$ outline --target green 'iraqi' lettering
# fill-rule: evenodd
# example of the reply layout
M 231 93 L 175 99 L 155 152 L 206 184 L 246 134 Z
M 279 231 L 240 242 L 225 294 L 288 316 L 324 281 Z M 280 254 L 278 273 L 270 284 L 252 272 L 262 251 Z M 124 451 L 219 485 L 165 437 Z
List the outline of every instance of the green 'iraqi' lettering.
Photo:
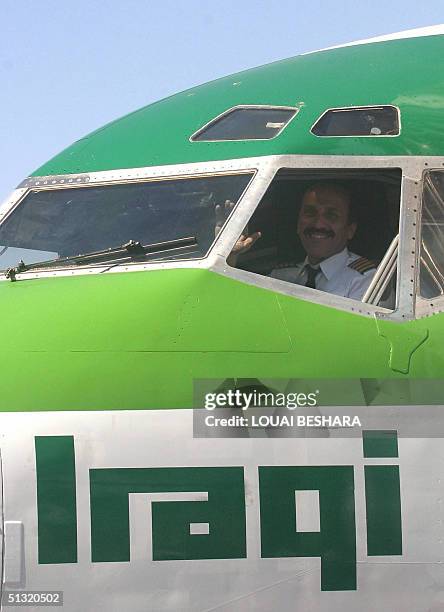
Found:
M 365 478 L 367 533 L 367 552 L 369 556 L 402 555 L 401 503 L 399 465 L 366 465 L 364 468 Z M 398 458 L 398 445 L 397 432 L 389 430 L 376 430 L 374 431 L 363 431 L 363 449 L 364 457 L 368 459 Z
M 71 563 L 77 562 L 77 526 L 74 436 L 36 436 L 35 443 L 37 482 L 38 537 L 38 558 L 40 564 Z
M 130 561 L 129 520 L 129 493 L 179 492 L 208 491 L 208 501 L 170 501 L 152 502 L 152 532 L 153 560 L 222 559 L 246 557 L 246 538 L 245 497 L 243 467 L 219 467 L 213 468 L 197 467 L 193 468 L 138 468 L 90 469 L 91 519 L 91 535 L 92 561 Z M 209 534 L 190 535 L 190 523 L 210 523 Z
M 246 559 L 246 523 L 244 471 L 242 467 L 101 468 L 89 470 L 90 483 L 91 555 L 92 562 L 130 562 L 129 509 L 129 494 L 134 493 L 206 492 L 206 501 L 152 501 L 152 560 L 157 561 L 204 559 Z M 356 590 L 356 546 L 354 466 L 259 466 L 261 558 L 294 557 L 319 557 L 321 561 L 321 589 L 325 591 Z M 37 485 L 38 556 L 40 564 L 77 563 L 76 465 L 73 436 L 37 436 L 35 440 Z M 402 555 L 402 534 L 399 465 L 365 465 L 365 482 L 368 555 Z M 295 491 L 319 491 L 320 515 L 320 530 L 315 532 L 297 531 Z M 396 432 L 363 432 L 364 457 L 371 460 L 398 456 Z M 191 533 L 192 523 L 208 523 L 208 533 Z
M 259 467 L 262 557 L 321 557 L 321 590 L 356 590 L 356 537 L 354 499 L 354 475 L 352 466 L 286 466 L 282 467 Z M 301 532 L 296 531 L 297 522 L 295 498 L 295 491 L 318 490 L 320 507 L 320 532 Z

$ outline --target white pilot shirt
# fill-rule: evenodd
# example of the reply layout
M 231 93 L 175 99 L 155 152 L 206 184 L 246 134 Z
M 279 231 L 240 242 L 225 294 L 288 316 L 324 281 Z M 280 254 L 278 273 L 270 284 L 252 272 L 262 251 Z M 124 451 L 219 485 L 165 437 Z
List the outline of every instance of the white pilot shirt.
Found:
M 315 282 L 316 289 L 337 295 L 357 300 L 361 300 L 365 292 L 369 286 L 376 270 L 376 267 L 362 272 L 356 270 L 348 266 L 359 259 L 368 262 L 363 268 L 368 268 L 369 262 L 362 257 L 349 251 L 345 247 L 342 251 L 320 262 L 319 267 L 320 271 L 316 277 Z M 307 257 L 305 261 L 292 267 L 280 268 L 273 269 L 270 275 L 270 277 L 301 285 L 305 285 L 307 278 L 306 265 L 309 263 Z

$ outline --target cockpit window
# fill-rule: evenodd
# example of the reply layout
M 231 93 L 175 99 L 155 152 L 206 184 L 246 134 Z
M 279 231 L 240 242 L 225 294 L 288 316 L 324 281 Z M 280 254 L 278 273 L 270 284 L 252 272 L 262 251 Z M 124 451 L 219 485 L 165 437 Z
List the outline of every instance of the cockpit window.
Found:
M 311 131 L 314 135 L 323 137 L 340 136 L 395 136 L 400 134 L 399 112 L 397 108 L 393 106 L 370 106 L 366 107 L 357 107 L 330 109 L 323 114 L 314 125 Z
M 27 265 L 49 260 L 54 265 L 83 263 L 75 258 L 80 254 L 94 254 L 87 262 L 110 261 L 111 250 L 124 261 L 143 260 L 191 259 L 204 257 L 214 240 L 216 205 L 228 200 L 237 204 L 253 175 L 252 171 L 233 175 L 158 180 L 145 182 L 31 191 L 0 226 L 0 269 L 16 266 L 21 259 Z
M 424 187 L 422 209 L 421 247 L 420 256 L 421 260 L 420 269 L 420 295 L 425 298 L 433 298 L 444 294 L 444 171 L 432 171 L 426 173 L 424 177 Z
M 254 140 L 271 139 L 277 136 L 297 113 L 298 109 L 285 107 L 273 107 L 245 106 L 231 109 L 227 111 L 207 124 L 191 137 L 191 141 L 213 141 Z
M 227 260 L 228 265 L 267 277 L 287 283 L 286 288 L 298 285 L 335 295 L 369 303 L 391 309 L 395 308 L 397 241 L 401 183 L 401 170 L 396 168 L 384 169 L 280 169 L 234 246 Z

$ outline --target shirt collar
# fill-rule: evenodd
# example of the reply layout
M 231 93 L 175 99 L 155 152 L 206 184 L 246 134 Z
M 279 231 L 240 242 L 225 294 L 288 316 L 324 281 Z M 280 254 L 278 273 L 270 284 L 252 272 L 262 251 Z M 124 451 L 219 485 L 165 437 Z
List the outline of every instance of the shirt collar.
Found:
M 346 267 L 348 262 L 349 254 L 347 247 L 345 247 L 341 252 L 337 253 L 319 263 L 319 267 L 326 278 L 329 280 L 337 273 Z M 304 270 L 305 265 L 309 264 L 308 258 L 306 258 L 304 264 Z

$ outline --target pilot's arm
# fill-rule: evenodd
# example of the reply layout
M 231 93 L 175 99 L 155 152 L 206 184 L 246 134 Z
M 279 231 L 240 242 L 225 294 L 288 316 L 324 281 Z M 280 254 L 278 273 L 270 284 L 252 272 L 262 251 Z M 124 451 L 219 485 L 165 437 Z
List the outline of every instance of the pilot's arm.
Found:
M 243 253 L 249 250 L 253 245 L 261 236 L 261 232 L 256 232 L 250 235 L 248 231 L 248 225 L 243 231 L 240 237 L 239 237 L 227 259 L 227 263 L 231 266 L 236 267 L 238 256 Z M 215 237 L 219 234 L 226 219 L 236 204 L 227 199 L 223 205 L 216 205 L 215 210 L 216 217 L 215 232 Z

